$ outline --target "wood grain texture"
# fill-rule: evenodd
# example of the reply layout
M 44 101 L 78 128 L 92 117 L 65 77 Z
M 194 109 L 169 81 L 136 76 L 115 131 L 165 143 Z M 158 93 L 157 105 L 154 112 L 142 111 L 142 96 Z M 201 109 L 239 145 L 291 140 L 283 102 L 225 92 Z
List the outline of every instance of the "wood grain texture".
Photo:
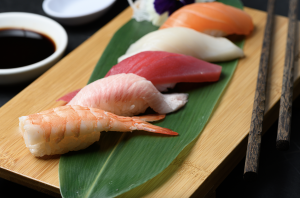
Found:
M 268 3 L 267 15 L 267 19 L 265 29 L 262 49 L 259 67 L 255 94 L 252 113 L 250 129 L 248 140 L 248 144 L 247 148 L 245 165 L 244 172 L 244 180 L 252 180 L 257 177 L 257 173 L 259 161 L 261 143 L 262 133 L 262 125 L 264 117 L 265 108 L 266 92 L 266 85 L 269 64 L 270 50 L 273 32 L 273 24 L 275 0 L 269 0 Z
M 225 91 L 215 111 L 200 137 L 191 144 L 176 158 L 168 168 L 156 177 L 138 188 L 134 189 L 137 196 L 154 197 L 188 197 L 193 195 L 197 197 L 203 197 L 211 190 L 215 189 L 218 185 L 245 155 L 246 151 L 246 142 L 249 131 L 260 55 L 266 17 L 265 13 L 257 10 L 246 8 L 245 11 L 250 14 L 253 19 L 255 26 L 253 34 L 248 37 L 244 46 L 245 58 L 241 59 L 233 77 L 228 87 Z M 132 11 L 128 8 L 112 21 L 96 33 L 90 38 L 2 107 L 0 111 L 0 176 L 9 180 L 14 181 L 41 191 L 59 193 L 58 168 L 59 156 L 54 156 L 42 158 L 35 158 L 25 146 L 24 140 L 18 130 L 18 117 L 38 112 L 60 105 L 54 100 L 71 91 L 83 87 L 87 82 L 92 71 L 105 47 L 116 30 L 131 18 Z M 264 126 L 270 126 L 276 119 L 278 115 L 278 102 L 280 98 L 285 45 L 286 41 L 287 19 L 283 17 L 276 17 L 274 40 L 276 40 L 270 60 L 273 67 L 268 72 L 268 76 Z M 299 87 L 300 75 L 298 61 L 295 68 L 295 88 Z M 298 91 L 294 96 L 299 95 Z
M 290 0 L 289 11 L 289 16 L 288 31 L 286 47 L 286 54 L 284 66 L 283 75 L 282 89 L 280 101 L 280 108 L 278 124 L 278 128 L 276 144 L 276 149 L 283 151 L 289 149 L 290 137 L 291 125 L 292 107 L 293 91 L 294 69 L 294 60 L 296 35 L 297 21 L 297 0 Z

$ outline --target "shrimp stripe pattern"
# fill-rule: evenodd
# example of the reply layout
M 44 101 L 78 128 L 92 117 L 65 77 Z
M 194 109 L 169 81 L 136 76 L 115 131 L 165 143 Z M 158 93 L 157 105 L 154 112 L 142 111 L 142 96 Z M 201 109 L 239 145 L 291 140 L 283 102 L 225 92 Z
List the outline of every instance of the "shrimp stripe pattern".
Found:
M 130 132 L 134 130 L 142 130 L 155 133 L 159 133 L 169 135 L 177 135 L 179 134 L 169 129 L 150 124 L 146 121 L 155 121 L 163 119 L 166 115 L 150 115 L 135 117 L 129 117 L 119 116 L 99 109 L 84 107 L 76 105 L 67 105 L 58 107 L 38 113 L 20 117 L 19 120 L 19 128 L 25 141 L 26 147 L 28 147 L 31 153 L 36 156 L 39 157 L 46 155 L 61 154 L 86 148 L 95 142 L 99 140 L 101 131 L 109 131 Z

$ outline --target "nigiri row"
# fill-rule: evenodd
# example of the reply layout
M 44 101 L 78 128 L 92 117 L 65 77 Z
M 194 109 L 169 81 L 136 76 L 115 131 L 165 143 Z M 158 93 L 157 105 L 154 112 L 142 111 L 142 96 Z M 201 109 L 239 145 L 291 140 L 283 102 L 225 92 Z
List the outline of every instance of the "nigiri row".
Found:
M 235 33 L 240 34 L 249 34 L 252 30 L 251 21 L 246 15 L 235 21 L 230 15 L 223 13 L 222 9 L 226 12 L 230 12 L 234 14 L 242 15 L 245 13 L 218 4 L 202 4 L 195 8 L 186 7 L 181 11 L 175 12 L 160 29 L 146 35 L 130 46 L 125 55 L 119 58 L 119 63 L 110 70 L 105 77 L 88 85 L 74 94 L 67 105 L 27 116 L 20 117 L 19 122 L 20 130 L 24 138 L 26 145 L 35 156 L 65 153 L 69 151 L 82 149 L 87 147 L 99 139 L 101 131 L 118 131 L 125 132 L 135 130 L 142 130 L 170 135 L 177 135 L 177 133 L 167 129 L 152 125 L 146 122 L 162 119 L 164 115 L 137 117 L 124 117 L 119 115 L 133 116 L 144 112 L 149 107 L 160 114 L 166 114 L 177 110 L 185 105 L 188 100 L 188 95 L 180 93 L 170 94 L 163 94 L 158 91 L 164 91 L 179 82 L 213 82 L 219 79 L 222 67 L 205 61 L 213 62 L 230 60 L 244 56 L 243 51 L 226 38 L 216 38 L 203 33 L 222 35 Z M 184 21 L 185 17 L 189 15 L 211 20 L 208 16 L 210 12 L 219 17 L 211 26 L 203 25 L 199 28 L 196 23 L 190 20 Z M 210 28 L 216 25 L 221 28 Z M 222 14 L 214 14 L 222 11 Z M 199 15 L 200 9 L 203 13 Z

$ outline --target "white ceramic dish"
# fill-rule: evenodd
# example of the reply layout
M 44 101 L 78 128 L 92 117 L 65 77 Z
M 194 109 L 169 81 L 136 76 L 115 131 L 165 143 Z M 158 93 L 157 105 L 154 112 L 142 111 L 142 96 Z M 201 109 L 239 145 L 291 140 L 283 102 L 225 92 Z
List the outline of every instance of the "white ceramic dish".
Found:
M 0 69 L 0 85 L 18 83 L 36 78 L 56 63 L 62 56 L 66 48 L 68 40 L 67 34 L 63 27 L 55 21 L 49 18 L 40 15 L 28 13 L 18 12 L 9 12 L 5 13 L 0 13 L 0 28 L 22 28 L 33 31 L 41 33 L 50 37 L 54 41 L 56 49 L 54 53 L 45 59 L 36 63 L 29 65 L 21 67 L 8 69 Z
M 45 13 L 49 16 L 61 23 L 65 25 L 75 26 L 76 25 L 81 25 L 92 21 L 96 19 L 105 13 L 116 0 L 45 0 L 42 6 Z

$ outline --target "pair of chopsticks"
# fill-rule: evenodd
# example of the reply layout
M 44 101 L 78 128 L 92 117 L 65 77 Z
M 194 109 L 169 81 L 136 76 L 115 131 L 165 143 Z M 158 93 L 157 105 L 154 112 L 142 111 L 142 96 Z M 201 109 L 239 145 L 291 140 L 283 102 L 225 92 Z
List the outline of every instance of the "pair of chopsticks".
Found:
M 244 173 L 244 179 L 248 181 L 254 180 L 257 176 L 261 142 L 262 130 L 262 124 L 264 115 L 266 94 L 267 71 L 268 69 L 270 49 L 271 39 L 273 27 L 273 17 L 275 0 L 268 0 L 267 19 L 267 23 L 265 29 L 263 44 L 259 68 L 255 95 L 249 135 L 248 140 Z M 280 111 L 278 125 L 278 131 L 276 145 L 277 150 L 286 150 L 289 148 L 291 119 L 292 108 L 293 88 L 294 53 L 295 51 L 297 19 L 297 0 L 290 0 L 289 11 L 289 15 L 288 34 L 287 39 L 285 61 L 283 79 L 282 90 L 280 102 Z

